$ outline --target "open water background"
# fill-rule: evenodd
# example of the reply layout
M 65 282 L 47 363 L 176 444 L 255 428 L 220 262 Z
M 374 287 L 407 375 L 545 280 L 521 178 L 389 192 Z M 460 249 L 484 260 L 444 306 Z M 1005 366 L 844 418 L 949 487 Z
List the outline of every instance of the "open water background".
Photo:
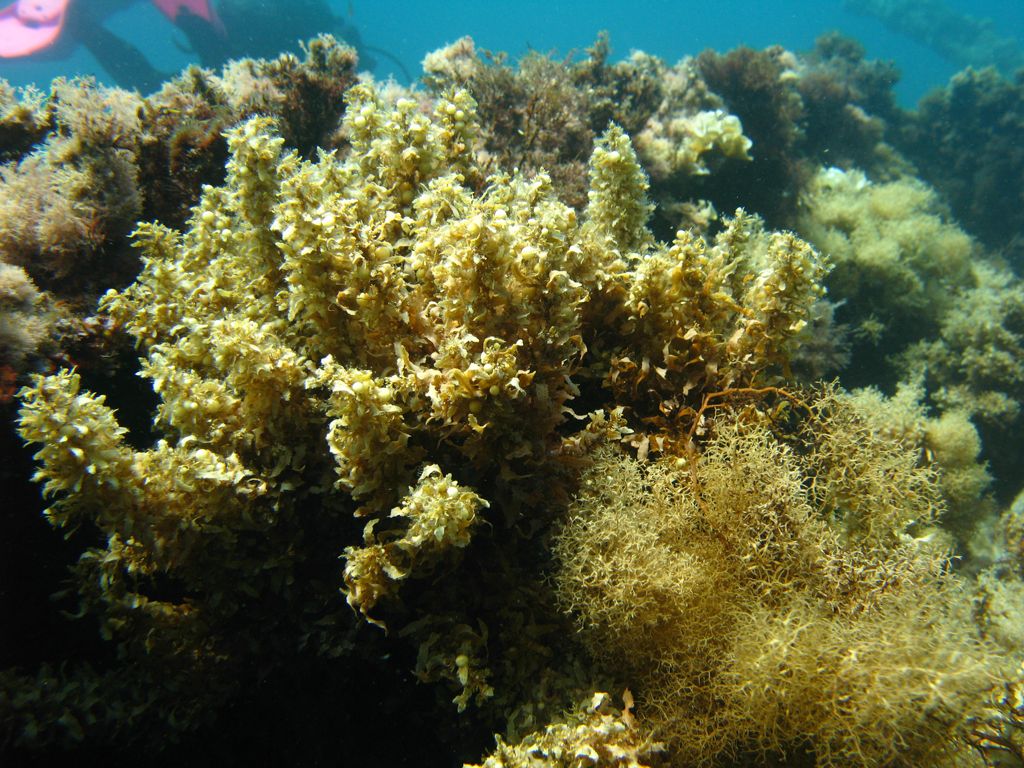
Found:
M 778 43 L 794 51 L 810 49 L 818 35 L 836 29 L 863 42 L 869 57 L 894 60 L 903 74 L 896 91 L 902 104 L 910 107 L 930 88 L 944 84 L 959 67 L 914 41 L 889 30 L 876 18 L 857 15 L 844 9 L 841 0 L 787 0 L 779 3 L 760 0 L 634 0 L 630 3 L 605 0 L 489 2 L 485 0 L 403 1 L 332 0 L 333 11 L 360 31 L 364 44 L 385 51 L 402 62 L 406 71 L 417 77 L 424 54 L 464 35 L 471 35 L 479 47 L 509 52 L 513 57 L 531 49 L 564 53 L 588 46 L 601 29 L 610 32 L 614 58 L 622 57 L 638 48 L 672 61 L 710 47 L 722 52 L 741 44 L 759 48 Z M 143 50 L 152 63 L 164 71 L 176 72 L 191 62 L 179 47 L 184 38 L 145 0 L 109 19 L 108 28 Z M 79 49 L 62 61 L 0 60 L 0 76 L 16 85 L 47 84 L 54 76 L 89 74 L 106 83 L 107 75 L 85 50 Z M 948 6 L 960 12 L 993 20 L 1000 35 L 1024 40 L 1024 0 L 947 0 Z M 388 56 L 376 55 L 378 78 L 393 75 L 404 81 L 402 70 Z M 289 0 L 264 0 L 267 4 L 280 6 L 282 15 L 289 12 Z M 323 31 L 332 31 L 325 19 Z

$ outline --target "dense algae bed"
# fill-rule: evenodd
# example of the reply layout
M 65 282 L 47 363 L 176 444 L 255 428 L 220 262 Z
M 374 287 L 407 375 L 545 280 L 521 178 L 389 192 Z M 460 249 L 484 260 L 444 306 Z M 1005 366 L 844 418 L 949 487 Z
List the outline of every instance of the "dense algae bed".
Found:
M 239 61 L 218 74 L 193 69 L 149 98 L 59 81 L 48 96 L 4 92 L 0 170 L 0 359 L 12 458 L 5 479 L 19 502 L 4 511 L 6 610 L 13 628 L 0 678 L 4 759 L 126 763 L 156 748 L 159 762 L 389 763 L 490 766 L 692 765 L 1021 765 L 1021 458 L 1013 441 L 1024 396 L 1019 220 L 971 215 L 989 203 L 928 166 L 978 140 L 951 105 L 1001 103 L 976 156 L 1020 167 L 992 123 L 1019 131 L 1021 85 L 968 70 L 915 114 L 892 103 L 893 72 L 838 36 L 801 58 L 784 50 L 708 52 L 673 66 L 639 53 L 612 64 L 603 40 L 576 62 L 530 55 L 513 68 L 464 40 L 426 57 L 424 90 L 357 82 L 355 54 L 327 37 L 311 42 L 305 60 Z M 28 525 L 45 508 L 45 521 L 68 536 Z

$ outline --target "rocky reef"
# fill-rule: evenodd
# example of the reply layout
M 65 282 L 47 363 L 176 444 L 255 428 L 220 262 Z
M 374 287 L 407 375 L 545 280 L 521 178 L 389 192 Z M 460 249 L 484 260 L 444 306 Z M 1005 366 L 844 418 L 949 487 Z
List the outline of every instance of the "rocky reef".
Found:
M 1024 761 L 1020 708 L 1024 556 L 1012 450 L 993 456 L 1020 399 L 1016 275 L 962 229 L 885 133 L 898 119 L 880 66 L 853 45 L 831 36 L 804 59 L 780 49 L 703 54 L 671 66 L 641 53 L 613 64 L 603 38 L 579 61 L 529 55 L 516 68 L 463 40 L 426 58 L 426 91 L 356 81 L 354 53 L 326 37 L 309 44 L 307 60 L 237 61 L 218 74 L 193 69 L 149 99 L 108 91 L 94 110 L 82 106 L 95 86 L 60 82 L 49 99 L 25 93 L 11 109 L 0 215 L 0 362 L 10 373 L 10 484 L 21 489 L 6 526 L 25 541 L 48 541 L 24 522 L 37 513 L 67 541 L 42 545 L 64 584 L 56 605 L 75 616 L 67 640 L 24 648 L 55 619 L 34 597 L 13 630 L 24 641 L 0 672 L 0 747 L 12 761 L 77 758 L 128 764 L 149 748 L 159 764 L 268 759 L 310 765 L 357 754 L 365 761 L 498 766 L 985 766 Z M 858 139 L 843 158 L 829 153 L 828 125 Z M 14 581 L 43 572 L 10 555 Z M 25 204 L 50 214 L 26 229 Z

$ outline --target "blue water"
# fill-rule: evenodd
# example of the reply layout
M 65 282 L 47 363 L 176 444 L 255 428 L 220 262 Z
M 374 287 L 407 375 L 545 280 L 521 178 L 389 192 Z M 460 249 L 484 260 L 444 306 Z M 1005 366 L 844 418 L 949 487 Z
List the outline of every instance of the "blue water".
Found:
M 863 42 L 870 57 L 895 60 L 903 76 L 896 90 L 901 103 L 911 107 L 926 90 L 943 84 L 960 68 L 925 47 L 886 28 L 881 21 L 844 11 L 841 0 L 792 0 L 770 3 L 752 0 L 721 0 L 698 2 L 663 0 L 620 2 L 609 0 L 489 2 L 478 0 L 363 2 L 356 0 L 333 0 L 334 11 L 360 30 L 364 44 L 385 50 L 401 60 L 407 70 L 417 76 L 424 54 L 468 33 L 482 47 L 518 55 L 531 48 L 563 52 L 588 46 L 599 30 L 609 30 L 615 56 L 626 56 L 631 49 L 642 49 L 671 61 L 710 47 L 722 51 L 743 44 L 758 47 L 779 44 L 796 51 L 809 49 L 818 35 L 836 29 Z M 178 71 L 191 61 L 179 48 L 184 39 L 149 3 L 144 0 L 111 18 L 106 26 L 144 51 L 152 63 L 164 71 Z M 47 82 L 56 75 L 90 74 L 105 82 L 108 76 L 86 51 L 80 49 L 63 61 L 0 61 L 0 75 L 16 85 Z M 993 19 L 1000 35 L 1024 39 L 1024 3 L 1019 0 L 947 0 L 947 5 L 960 12 Z M 403 80 L 401 69 L 385 56 L 378 56 L 377 77 L 394 75 Z M 289 1 L 279 0 L 282 13 L 288 13 Z

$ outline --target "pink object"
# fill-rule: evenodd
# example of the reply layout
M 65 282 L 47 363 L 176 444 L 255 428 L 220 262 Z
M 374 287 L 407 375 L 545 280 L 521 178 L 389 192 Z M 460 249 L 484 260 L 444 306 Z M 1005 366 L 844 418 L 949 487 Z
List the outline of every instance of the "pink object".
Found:
M 176 21 L 178 14 L 184 9 L 210 23 L 220 30 L 222 25 L 208 0 L 152 0 L 159 10 L 172 22 Z
M 0 9 L 0 58 L 15 58 L 29 55 L 52 45 L 61 34 L 70 0 L 17 0 Z M 224 34 L 223 25 L 208 0 L 152 0 L 159 10 L 174 23 L 183 9 L 209 22 L 219 34 Z
M 12 58 L 26 56 L 49 46 L 58 38 L 62 30 L 69 0 L 18 0 L 0 10 L 0 58 Z

